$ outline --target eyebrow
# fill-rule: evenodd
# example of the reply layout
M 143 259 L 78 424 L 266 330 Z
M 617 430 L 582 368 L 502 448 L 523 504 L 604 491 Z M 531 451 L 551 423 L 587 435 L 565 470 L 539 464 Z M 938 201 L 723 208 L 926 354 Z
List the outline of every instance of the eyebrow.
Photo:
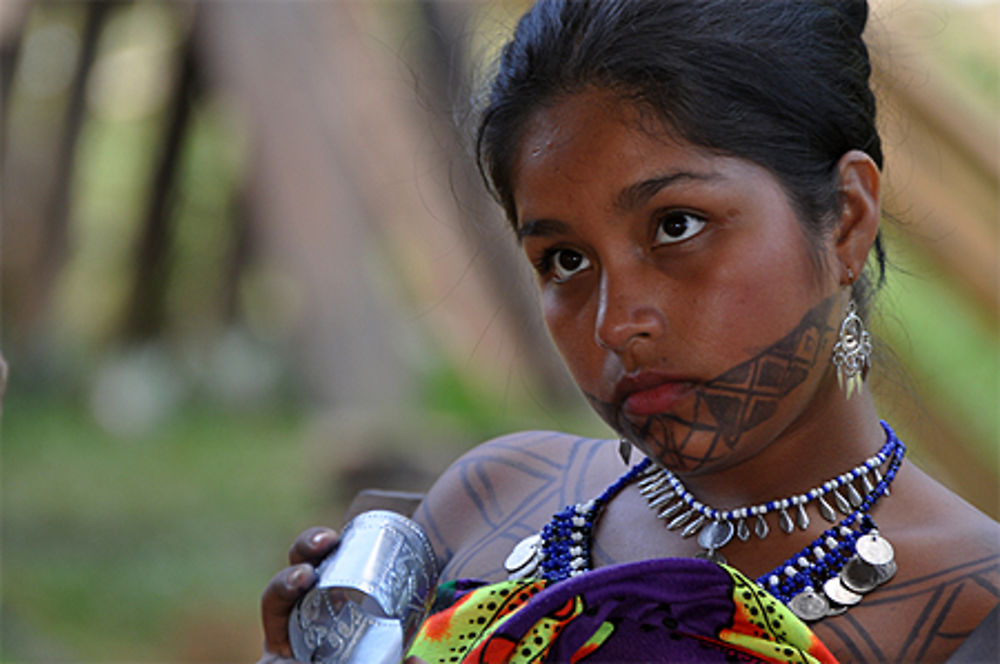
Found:
M 626 187 L 616 197 L 614 206 L 618 211 L 628 212 L 641 206 L 664 188 L 686 181 L 714 181 L 724 178 L 721 174 L 714 172 L 677 171 L 655 176 Z M 549 237 L 566 233 L 570 228 L 568 224 L 558 220 L 542 218 L 523 223 L 516 230 L 516 237 L 519 244 L 526 237 Z
M 627 212 L 642 206 L 657 193 L 663 189 L 681 182 L 690 181 L 710 181 L 722 179 L 722 175 L 715 172 L 704 172 L 678 171 L 660 175 L 638 182 L 623 189 L 616 198 L 614 206 L 619 211 Z
M 568 224 L 557 220 L 547 219 L 543 218 L 526 222 L 516 229 L 516 237 L 518 242 L 521 243 L 525 237 L 549 237 L 566 233 L 569 228 Z

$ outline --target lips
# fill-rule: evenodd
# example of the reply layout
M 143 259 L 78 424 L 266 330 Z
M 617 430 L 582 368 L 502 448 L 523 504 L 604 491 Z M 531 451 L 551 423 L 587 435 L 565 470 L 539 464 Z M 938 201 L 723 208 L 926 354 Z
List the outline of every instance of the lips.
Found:
M 624 377 L 618 384 L 615 391 L 616 401 L 621 404 L 626 413 L 633 415 L 646 416 L 669 412 L 676 404 L 687 396 L 694 389 L 694 381 L 681 377 L 653 372 L 644 372 Z

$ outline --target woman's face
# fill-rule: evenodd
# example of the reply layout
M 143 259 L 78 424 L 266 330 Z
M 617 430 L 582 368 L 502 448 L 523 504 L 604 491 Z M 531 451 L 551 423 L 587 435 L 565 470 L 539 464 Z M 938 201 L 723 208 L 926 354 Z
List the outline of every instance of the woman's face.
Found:
M 718 470 L 755 454 L 816 404 L 818 394 L 830 385 L 829 357 L 835 322 L 842 309 L 837 277 L 820 266 L 836 259 L 830 242 L 816 253 L 811 247 L 781 185 L 766 169 L 741 159 L 716 155 L 644 127 L 637 111 L 610 94 L 596 91 L 578 94 L 539 111 L 530 119 L 513 165 L 513 191 L 517 212 L 517 231 L 525 253 L 538 272 L 545 319 L 552 336 L 574 378 L 601 417 L 667 468 L 687 472 Z

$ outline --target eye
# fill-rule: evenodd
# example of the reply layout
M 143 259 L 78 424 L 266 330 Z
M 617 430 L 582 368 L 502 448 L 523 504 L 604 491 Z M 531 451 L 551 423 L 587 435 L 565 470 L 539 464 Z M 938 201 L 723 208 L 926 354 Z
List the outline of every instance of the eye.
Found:
M 664 214 L 660 217 L 657 228 L 655 242 L 657 244 L 671 244 L 680 242 L 688 239 L 699 233 L 707 223 L 705 219 L 691 212 L 673 211 Z
M 591 266 L 590 260 L 580 252 L 570 249 L 563 248 L 547 251 L 538 265 L 539 271 L 542 275 L 551 274 L 554 281 L 558 283 L 564 282 L 576 274 L 587 269 Z

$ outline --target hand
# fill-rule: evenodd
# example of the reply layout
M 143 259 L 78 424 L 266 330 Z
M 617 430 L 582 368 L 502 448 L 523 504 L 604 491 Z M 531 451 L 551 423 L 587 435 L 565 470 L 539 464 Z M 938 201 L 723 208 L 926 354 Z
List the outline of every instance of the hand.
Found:
M 314 527 L 301 533 L 291 547 L 288 556 L 290 565 L 276 574 L 267 585 L 261 598 L 261 612 L 265 639 L 264 650 L 258 664 L 287 664 L 294 662 L 288 637 L 288 618 L 295 603 L 316 581 L 315 565 L 322 561 L 337 545 L 339 537 L 335 531 L 320 527 Z

